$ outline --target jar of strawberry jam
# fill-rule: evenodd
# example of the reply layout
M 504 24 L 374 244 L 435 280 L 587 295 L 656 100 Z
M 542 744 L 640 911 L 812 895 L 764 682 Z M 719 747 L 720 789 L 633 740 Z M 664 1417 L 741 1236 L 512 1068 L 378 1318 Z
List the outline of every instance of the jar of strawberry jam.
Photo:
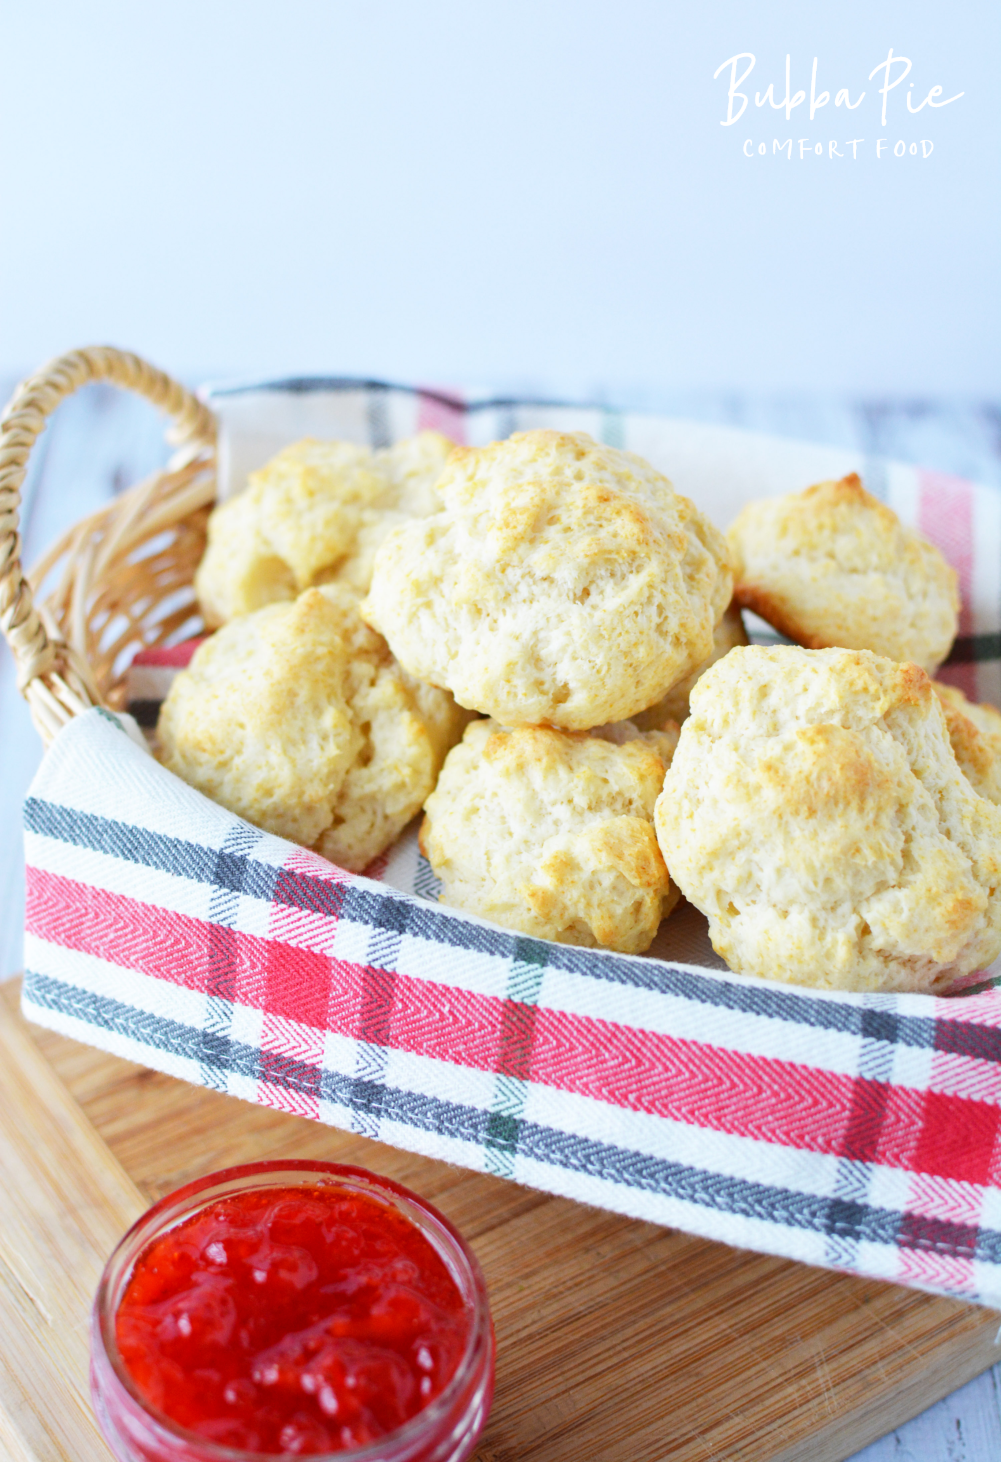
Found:
M 478 1262 L 458 1232 L 428 1202 L 389 1180 L 361 1169 L 323 1162 L 275 1161 L 233 1168 L 195 1181 L 155 1204 L 127 1233 L 105 1267 L 93 1310 L 91 1388 L 98 1421 L 118 1462 L 253 1462 L 278 1456 L 344 1457 L 351 1462 L 462 1462 L 471 1455 L 485 1423 L 493 1395 L 494 1343 L 486 1290 Z

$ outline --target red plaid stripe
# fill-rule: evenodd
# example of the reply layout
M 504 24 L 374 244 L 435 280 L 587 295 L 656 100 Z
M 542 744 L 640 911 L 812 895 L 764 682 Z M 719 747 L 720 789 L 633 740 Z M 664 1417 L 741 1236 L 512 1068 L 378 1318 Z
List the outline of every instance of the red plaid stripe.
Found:
M 881 1083 L 560 1011 L 461 990 L 219 926 L 30 868 L 27 928 L 48 940 L 190 990 L 214 993 L 213 965 L 224 958 L 231 973 L 234 1000 L 265 1013 L 264 1052 L 279 1060 L 290 1056 L 319 1064 L 324 1029 L 357 1041 L 421 1055 L 476 1070 L 509 1075 L 634 1111 L 769 1143 L 980 1184 L 992 1179 L 1001 1101 L 1001 1064 L 968 1060 L 983 1099 Z M 293 1040 L 290 1021 L 302 1030 Z
M 422 391 L 419 396 L 417 423 L 418 431 L 437 430 L 458 444 L 465 444 L 467 439 L 467 409 L 457 392 L 452 400 L 437 392 Z

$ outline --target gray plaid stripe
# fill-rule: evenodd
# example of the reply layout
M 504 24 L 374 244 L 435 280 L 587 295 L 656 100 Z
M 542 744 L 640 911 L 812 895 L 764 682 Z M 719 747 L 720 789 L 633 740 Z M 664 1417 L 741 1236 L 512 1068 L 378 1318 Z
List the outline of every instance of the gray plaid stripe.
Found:
M 546 1166 L 698 1205 L 718 1213 L 755 1219 L 792 1229 L 851 1236 L 853 1240 L 892 1246 L 901 1245 L 902 1214 L 869 1204 L 857 1196 L 826 1197 L 710 1171 L 522 1119 L 518 1139 L 518 1152 Z M 162 1053 L 186 1057 L 196 1052 L 201 1032 L 179 1022 L 145 1012 L 29 970 L 25 974 L 24 998 L 28 1014 L 36 1019 L 50 1009 L 105 1031 L 118 1033 L 146 1047 L 151 1065 L 163 1067 Z M 396 1087 L 382 1086 L 372 1092 L 383 1115 L 404 1126 L 484 1146 L 492 1114 L 473 1106 Z M 1001 1267 L 1001 1231 L 936 1223 L 936 1251 Z M 358 1078 L 323 1069 L 320 1089 L 324 1100 L 341 1107 L 354 1105 Z M 256 1079 L 259 1072 L 260 1050 L 234 1040 L 228 1049 L 233 1071 Z M 289 1061 L 283 1071 L 283 1082 L 292 1090 L 314 1090 L 316 1068 Z M 842 1181 L 845 1195 L 857 1195 L 870 1179 L 864 1164 L 846 1164 Z
M 857 1267 L 858 1247 L 863 1234 L 853 1222 L 852 1215 L 864 1211 L 869 1195 L 869 1188 L 876 1165 L 871 1161 L 841 1157 L 836 1170 L 830 1215 L 830 1230 L 825 1238 L 825 1261 L 838 1268 L 853 1269 Z M 892 1080 L 896 1046 L 871 1035 L 866 1028 L 879 1030 L 878 1019 L 864 1020 L 859 1052 L 859 1077 L 870 1082 L 888 1085 Z M 865 999 L 865 1013 L 880 1012 L 893 1015 L 893 996 L 871 995 Z
M 514 958 L 517 936 L 465 922 L 423 902 L 416 902 L 389 890 L 350 884 L 335 884 L 252 860 L 221 859 L 219 851 L 31 797 L 24 804 L 24 825 L 33 833 L 201 882 L 214 883 L 240 876 L 245 894 L 288 906 L 347 918 L 357 923 L 413 933 L 416 937 L 454 947 Z M 871 1010 L 781 988 L 763 989 L 705 975 L 655 960 L 623 958 L 569 946 L 549 945 L 546 957 L 549 968 L 567 970 L 594 979 L 665 994 L 710 1007 L 718 1007 L 810 1027 L 870 1035 L 884 1042 L 929 1048 L 1001 1064 L 1001 1030 L 963 1021 L 896 1015 L 892 1009 Z

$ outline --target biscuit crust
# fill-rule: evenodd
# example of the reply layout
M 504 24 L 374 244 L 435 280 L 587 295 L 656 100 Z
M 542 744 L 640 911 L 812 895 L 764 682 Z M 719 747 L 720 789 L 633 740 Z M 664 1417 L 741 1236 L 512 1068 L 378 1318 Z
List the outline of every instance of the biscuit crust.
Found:
M 217 802 L 265 830 L 309 847 L 350 871 L 361 871 L 393 842 L 433 788 L 441 763 L 469 719 L 447 693 L 416 682 L 397 665 L 383 640 L 359 619 L 356 597 L 341 585 L 304 591 L 293 603 L 272 605 L 234 620 L 199 647 L 189 669 L 176 677 L 161 710 L 158 730 L 165 766 Z
M 995 804 L 1001 805 L 1001 712 L 989 705 L 970 702 L 959 689 L 934 681 L 933 686 L 944 711 L 951 744 L 958 764 L 977 792 Z
M 384 537 L 397 525 L 441 508 L 434 487 L 453 445 L 438 432 L 425 432 L 377 452 L 350 442 L 304 439 L 283 450 L 250 478 L 246 490 L 215 508 L 209 518 L 207 548 L 195 577 L 195 588 L 206 623 L 211 627 L 274 602 L 290 601 L 306 587 L 323 582 L 340 582 L 363 594 L 367 591 L 375 552 Z
M 494 721 L 477 720 L 468 727 L 460 745 L 450 752 L 435 790 L 427 802 L 420 846 L 444 885 L 442 901 L 532 936 L 569 944 L 638 953 L 648 948 L 662 919 L 677 902 L 652 825 L 652 809 L 665 775 L 661 750 L 671 753 L 672 734 L 657 743 L 635 733 L 621 745 L 600 738 L 539 727 L 501 728 Z
M 839 647 L 869 650 L 895 660 L 914 662 L 931 673 L 947 656 L 957 632 L 959 607 L 958 577 L 936 547 L 902 524 L 893 511 L 866 492 L 856 473 L 839 480 L 816 484 L 801 493 L 749 503 L 731 525 L 727 537 L 738 566 L 734 603 L 757 614 L 790 639 L 807 648 Z
M 597 443 L 585 435 L 532 430 L 480 449 L 455 449 L 438 484 L 444 511 L 393 530 L 378 551 L 363 614 L 388 640 L 400 662 L 415 676 L 450 689 L 460 703 L 490 715 L 505 725 L 545 724 L 572 731 L 625 719 L 653 704 L 711 653 L 713 630 L 732 594 L 732 570 L 724 539 L 697 509 L 641 458 Z
M 939 699 L 923 670 L 865 652 L 750 647 L 734 649 L 704 675 L 692 693 L 692 707 L 655 811 L 657 834 L 672 878 L 709 919 L 712 944 L 736 972 L 831 989 L 939 992 L 963 975 L 988 966 L 1001 950 L 1001 809 L 977 794 L 956 763 Z

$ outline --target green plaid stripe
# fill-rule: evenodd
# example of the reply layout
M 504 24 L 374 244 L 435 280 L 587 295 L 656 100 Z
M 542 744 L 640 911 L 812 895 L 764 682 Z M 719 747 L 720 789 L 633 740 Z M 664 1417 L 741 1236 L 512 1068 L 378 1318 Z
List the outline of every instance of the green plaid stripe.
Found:
M 1001 659 L 1001 633 L 984 633 L 975 635 L 957 636 L 946 664 L 977 663 Z
M 495 1081 L 484 1141 L 486 1169 L 499 1176 L 512 1177 L 527 1096 L 536 1010 L 547 962 L 546 945 L 527 939 L 517 939 L 506 986 Z

